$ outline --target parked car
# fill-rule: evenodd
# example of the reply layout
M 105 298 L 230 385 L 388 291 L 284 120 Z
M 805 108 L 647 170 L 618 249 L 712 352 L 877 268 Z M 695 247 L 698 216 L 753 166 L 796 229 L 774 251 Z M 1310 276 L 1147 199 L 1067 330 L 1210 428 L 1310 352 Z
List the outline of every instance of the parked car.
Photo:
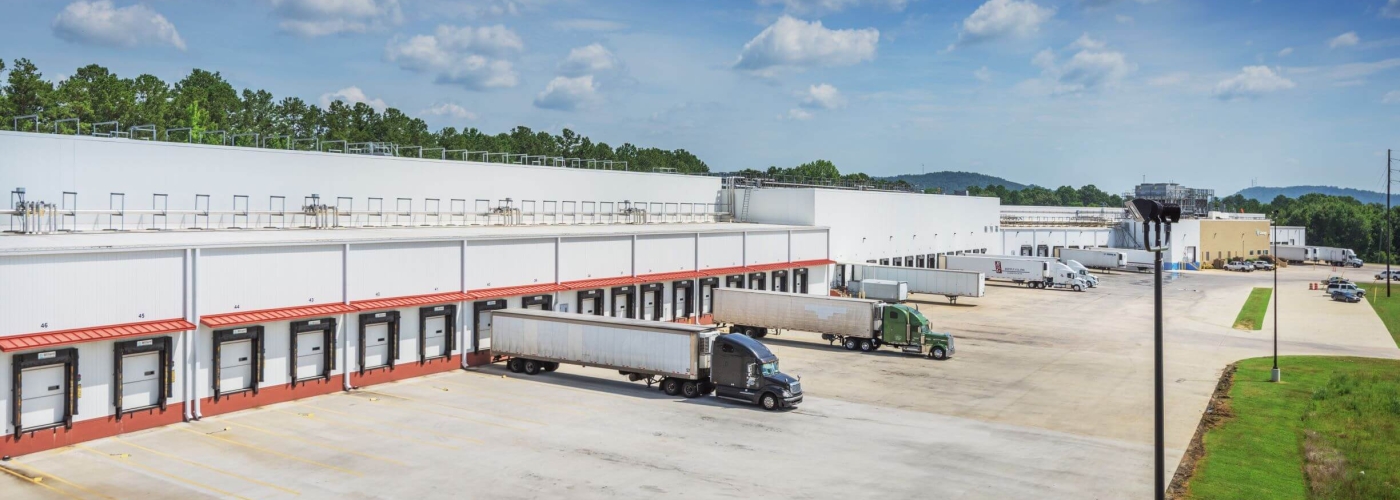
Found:
M 1360 295 L 1344 290 L 1335 290 L 1331 292 L 1332 300 L 1352 303 L 1359 302 L 1363 299 Z
M 1382 271 L 1376 274 L 1374 277 L 1377 280 L 1400 280 L 1400 270 L 1393 270 L 1391 271 Z
M 1354 284 L 1348 281 L 1344 281 L 1328 285 L 1327 290 L 1329 294 L 1338 291 L 1353 293 L 1358 296 L 1364 298 L 1365 294 L 1365 290 L 1358 287 Z
M 1320 282 L 1329 286 L 1338 283 L 1351 283 L 1351 281 L 1339 276 L 1332 276 L 1327 279 Z
M 1251 263 L 1256 270 L 1273 270 L 1275 265 L 1267 261 L 1261 260 L 1256 260 Z
M 1233 261 L 1235 262 L 1230 262 L 1225 265 L 1225 269 L 1229 271 L 1252 272 L 1254 269 L 1253 265 L 1247 262 L 1239 261 Z

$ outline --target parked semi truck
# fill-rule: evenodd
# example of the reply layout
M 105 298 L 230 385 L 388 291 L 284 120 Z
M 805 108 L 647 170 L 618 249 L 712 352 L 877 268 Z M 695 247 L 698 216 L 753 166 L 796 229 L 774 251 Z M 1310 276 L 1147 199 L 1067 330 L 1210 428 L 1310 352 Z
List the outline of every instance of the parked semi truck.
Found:
M 946 359 L 954 354 L 954 339 L 951 334 L 931 331 L 928 319 L 915 309 L 904 305 L 883 303 L 875 300 L 729 288 L 720 288 L 713 291 L 713 318 L 718 323 L 731 325 L 729 331 L 760 338 L 780 330 L 793 330 L 819 333 L 824 340 L 841 345 L 848 350 L 873 351 L 883 346 L 895 347 L 906 353 L 925 355 L 934 359 Z
M 1066 248 L 1060 250 L 1060 258 L 1066 260 L 1073 260 L 1089 268 L 1111 270 L 1125 269 L 1128 265 L 1127 254 L 1122 251 L 1103 248 L 1076 249 Z
M 1277 257 L 1293 262 L 1305 262 L 1318 261 L 1336 266 L 1361 267 L 1364 263 L 1356 255 L 1353 250 L 1345 248 L 1311 246 L 1277 245 Z
M 694 398 L 713 393 L 718 397 L 758 404 L 769 411 L 794 406 L 802 401 L 803 395 L 799 380 L 780 371 L 777 357 L 763 344 L 745 335 L 721 334 L 716 327 L 523 309 L 505 309 L 486 313 L 491 315 L 494 354 L 508 356 L 507 367 L 511 372 L 533 375 L 554 371 L 561 363 L 612 369 L 634 381 L 659 382 L 659 388 L 667 394 Z
M 897 281 L 908 283 L 908 292 L 944 296 L 951 302 L 956 303 L 957 298 L 964 297 L 980 298 L 985 296 L 985 276 L 977 272 L 942 269 L 932 269 L 864 264 L 846 264 L 852 267 L 852 280 L 867 280 L 871 279 Z
M 1096 288 L 1098 285 L 1098 277 L 1088 272 L 1088 268 L 1076 261 L 1072 259 L 1048 257 L 1027 257 L 1023 256 L 1017 258 L 1041 260 L 1050 263 L 1063 265 L 1084 281 L 1088 288 Z M 1049 267 L 1058 269 L 1057 265 Z
M 949 269 L 978 272 L 983 273 L 987 279 L 1005 280 L 1035 288 L 1062 288 L 1083 291 L 1088 288 L 1087 282 L 1067 266 L 1047 257 L 944 255 L 941 267 Z

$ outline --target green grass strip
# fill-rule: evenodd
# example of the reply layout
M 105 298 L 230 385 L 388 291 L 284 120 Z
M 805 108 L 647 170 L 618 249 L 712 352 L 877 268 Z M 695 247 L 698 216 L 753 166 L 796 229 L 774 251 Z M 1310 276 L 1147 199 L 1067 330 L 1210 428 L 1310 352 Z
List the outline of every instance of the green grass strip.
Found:
M 1263 321 L 1268 307 L 1272 292 L 1271 288 L 1254 287 L 1232 326 L 1237 329 L 1256 330 L 1261 330 Z
M 1233 415 L 1203 436 L 1204 453 L 1187 488 L 1186 498 L 1201 499 L 1400 499 L 1400 361 L 1361 358 L 1293 356 L 1280 358 L 1283 383 L 1269 383 L 1271 358 L 1257 358 L 1240 361 L 1223 412 Z
M 1392 297 L 1385 297 L 1385 285 L 1373 283 L 1358 283 L 1358 286 L 1366 290 L 1366 298 L 1385 325 L 1395 342 L 1400 346 L 1400 284 L 1392 284 Z

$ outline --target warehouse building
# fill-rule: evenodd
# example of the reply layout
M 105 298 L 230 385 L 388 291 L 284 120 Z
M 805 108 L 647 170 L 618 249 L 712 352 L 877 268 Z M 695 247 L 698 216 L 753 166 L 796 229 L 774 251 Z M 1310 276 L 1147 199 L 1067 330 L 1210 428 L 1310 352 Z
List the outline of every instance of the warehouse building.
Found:
M 0 455 L 16 455 L 209 415 L 490 362 L 490 310 L 522 307 L 667 321 L 706 322 L 714 287 L 742 287 L 825 295 L 830 277 L 828 229 L 817 226 L 717 222 L 718 179 L 691 176 L 192 145 L 35 134 L 0 133 L 0 174 L 25 185 L 10 195 L 25 208 L 11 212 L 10 233 L 0 238 L 0 335 L 0 417 L 5 423 Z M 429 199 L 464 200 L 464 210 L 424 208 Z M 394 209 L 375 209 L 371 199 L 404 201 Z M 152 199 L 151 208 L 122 206 L 121 200 Z M 282 210 L 275 202 L 295 196 L 304 201 Z M 260 196 L 274 205 L 266 210 L 246 204 Z

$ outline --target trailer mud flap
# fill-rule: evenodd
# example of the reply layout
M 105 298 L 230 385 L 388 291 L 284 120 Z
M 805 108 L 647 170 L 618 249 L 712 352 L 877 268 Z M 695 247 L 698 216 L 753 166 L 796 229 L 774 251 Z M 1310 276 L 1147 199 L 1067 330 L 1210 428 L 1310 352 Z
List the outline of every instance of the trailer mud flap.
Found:
M 116 420 L 121 421 L 125 413 L 158 406 L 162 410 L 166 410 L 168 401 L 173 395 L 174 363 L 172 353 L 172 339 L 168 336 L 156 338 L 114 342 L 114 368 L 113 399 Z M 158 393 L 154 403 L 134 408 L 125 408 L 126 358 L 153 352 L 158 358 L 157 374 L 141 372 L 141 376 L 157 375 Z
M 291 322 L 290 327 L 290 347 L 289 378 L 291 387 L 295 387 L 297 383 L 319 378 L 329 381 L 332 371 L 336 369 L 335 362 L 337 320 L 332 317 Z M 299 373 L 303 358 L 311 360 L 310 356 L 321 356 L 319 374 L 307 375 Z M 321 332 L 320 346 L 310 344 L 309 349 L 317 352 L 301 352 L 301 336 Z
M 14 355 L 12 362 L 12 422 L 14 439 L 19 440 L 23 433 L 60 426 L 71 430 L 81 391 L 81 384 L 78 369 L 79 356 L 77 348 L 65 348 L 56 350 Z M 57 403 L 60 409 L 57 416 L 49 421 L 27 427 L 24 423 L 25 379 L 26 370 L 31 373 L 31 390 L 28 398 L 33 402 Z M 51 366 L 64 379 L 56 383 L 38 378 L 41 372 L 47 372 Z M 40 388 L 35 382 L 42 384 Z

